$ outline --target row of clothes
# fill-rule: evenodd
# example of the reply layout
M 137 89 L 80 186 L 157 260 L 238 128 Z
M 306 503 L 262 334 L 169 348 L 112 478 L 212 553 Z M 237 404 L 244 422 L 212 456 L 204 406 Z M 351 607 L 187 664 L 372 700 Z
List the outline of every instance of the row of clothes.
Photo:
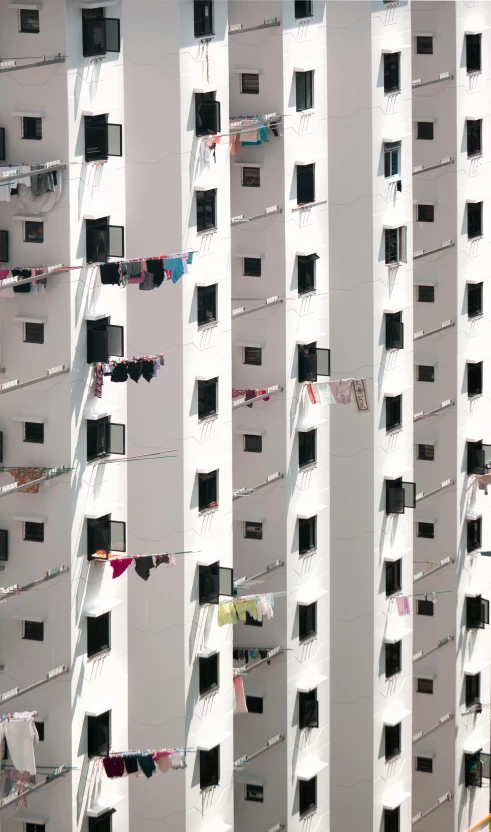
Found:
M 282 136 L 280 118 L 266 122 L 260 117 L 256 117 L 244 118 L 240 120 L 234 119 L 230 126 L 239 132 L 230 134 L 229 139 L 230 155 L 240 154 L 241 146 L 255 146 L 269 141 L 270 132 L 276 137 Z
M 309 383 L 305 385 L 306 391 L 308 398 L 312 404 L 341 404 L 346 405 L 355 402 L 358 412 L 368 412 L 370 408 L 366 383 L 366 379 L 360 379 L 348 378 L 334 381 Z
M 188 273 L 188 266 L 193 262 L 193 252 L 183 252 L 179 256 L 169 257 L 157 257 L 149 259 L 143 259 L 128 261 L 119 261 L 101 264 L 100 269 L 101 284 L 106 285 L 117 285 L 125 287 L 129 284 L 139 284 L 140 291 L 149 291 L 161 286 L 164 281 L 171 281 L 175 284 L 183 275 Z
M 117 578 L 124 574 L 132 563 L 135 562 L 135 573 L 145 581 L 150 577 L 150 570 L 159 566 L 164 563 L 169 567 L 174 567 L 176 563 L 174 555 L 166 553 L 162 554 L 146 555 L 139 555 L 131 557 L 114 557 L 109 560 L 113 572 L 112 579 Z
M 250 659 L 251 660 L 266 659 L 268 654 L 272 648 L 233 648 L 233 657 L 234 661 L 245 661 L 246 667 Z
M 36 773 L 36 767 L 34 751 L 34 745 L 40 741 L 34 719 L 38 716 L 37 712 L 16 712 L 12 715 L 2 715 L 0 719 L 0 733 L 2 760 L 5 753 L 5 742 L 7 742 L 9 755 L 15 768 L 19 772 L 29 774 L 32 778 Z
M 232 388 L 232 398 L 233 400 L 244 396 L 246 401 L 262 396 L 269 391 L 266 389 L 240 389 Z M 270 398 L 269 396 L 262 398 L 263 401 L 268 402 Z M 247 407 L 252 408 L 254 404 L 248 404 Z
M 110 779 L 119 778 L 126 775 L 143 773 L 149 779 L 157 769 L 164 773 L 170 770 L 181 770 L 187 767 L 185 750 L 164 749 L 155 751 L 149 751 L 125 752 L 121 754 L 113 754 L 102 759 L 105 772 Z
M 0 186 L 0 202 L 11 202 L 11 196 L 19 196 L 19 189 L 26 188 L 30 189 L 32 196 L 36 197 L 41 196 L 47 193 L 53 193 L 58 183 L 57 171 L 52 171 L 33 173 L 32 172 L 36 169 L 27 164 L 16 168 L 7 167 L 0 167 L 0 173 L 8 171 L 15 173 L 32 173 L 31 174 Z
M 7 471 L 14 479 L 18 486 L 23 485 L 27 483 L 41 478 L 46 469 L 39 467 L 21 467 L 17 468 L 11 468 Z M 38 493 L 40 485 L 39 483 L 23 490 L 19 493 Z
M 255 620 L 262 621 L 263 618 L 270 619 L 274 616 L 273 608 L 274 606 L 274 599 L 272 594 L 241 597 L 229 602 L 224 602 L 219 605 L 218 610 L 218 625 L 223 626 L 227 624 L 234 624 L 240 621 L 245 621 L 248 614 Z
M 137 383 L 142 376 L 148 382 L 156 377 L 159 370 L 165 363 L 163 354 L 151 358 L 147 357 L 128 359 L 115 360 L 106 363 L 100 362 L 95 365 L 94 394 L 97 398 L 102 398 L 103 376 L 110 377 L 111 382 L 118 383 L 125 383 L 130 379 Z
M 47 282 L 46 277 L 39 280 L 30 282 L 23 285 L 22 281 L 28 278 L 31 278 L 41 274 L 45 274 L 45 270 L 41 267 L 36 269 L 0 269 L 0 282 L 9 278 L 16 277 L 20 278 L 20 282 L 12 287 L 14 293 L 45 294 Z
M 14 768 L 12 769 L 5 769 L 0 772 L 0 799 L 5 799 L 16 796 L 19 792 L 35 790 L 30 788 L 36 783 L 36 777 L 29 774 L 29 772 L 21 772 Z M 28 809 L 27 797 L 22 797 L 16 801 L 19 808 Z

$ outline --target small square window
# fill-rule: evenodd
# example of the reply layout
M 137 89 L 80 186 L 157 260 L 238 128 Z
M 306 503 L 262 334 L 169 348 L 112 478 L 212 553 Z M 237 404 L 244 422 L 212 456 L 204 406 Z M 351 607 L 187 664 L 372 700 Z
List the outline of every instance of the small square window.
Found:
M 87 617 L 87 658 L 91 658 L 99 654 L 110 650 L 110 628 L 111 614 L 108 612 L 96 617 Z
M 316 461 L 317 441 L 316 430 L 315 429 L 308 431 L 301 431 L 298 433 L 299 443 L 299 466 L 300 468 L 314 464 Z
M 426 522 L 417 522 L 417 537 L 430 539 L 434 539 L 434 523 Z
M 197 323 L 199 327 L 217 321 L 217 304 L 218 288 L 217 283 L 213 285 L 204 287 L 198 287 L 197 294 Z
M 262 436 L 251 434 L 244 434 L 243 441 L 243 448 L 245 452 L 258 453 L 262 453 Z
M 262 697 L 246 695 L 246 704 L 248 712 L 251 713 L 262 714 L 264 709 L 264 701 Z
M 427 616 L 434 617 L 434 606 L 433 602 L 423 599 L 417 599 L 417 614 Z
M 38 542 L 44 542 L 44 523 L 40 522 L 36 522 L 26 521 L 24 524 L 24 534 L 23 538 L 25 541 Z
M 263 540 L 263 524 L 259 522 L 245 521 L 244 524 L 244 538 L 258 540 Z
M 433 286 L 417 285 L 417 301 L 427 303 L 435 303 L 435 287 Z
M 24 327 L 24 343 L 44 344 L 44 323 L 25 322 Z
M 219 653 L 215 653 L 207 657 L 199 657 L 199 691 L 200 695 L 204 695 L 213 690 L 217 689 L 219 685 Z
M 33 10 L 19 9 L 20 19 L 20 33 L 40 33 L 40 27 L 39 10 Z
M 87 716 L 87 751 L 89 759 L 98 756 L 104 757 L 109 755 L 111 740 L 111 711 L 107 711 L 97 716 Z
M 259 74 L 253 73 L 241 73 L 240 78 L 240 92 L 243 94 L 259 94 Z
M 317 516 L 313 516 L 309 518 L 299 518 L 299 554 L 302 555 L 314 551 L 317 545 L 316 534 Z
M 423 382 L 435 382 L 435 375 L 434 366 L 430 365 L 417 365 L 417 380 Z
M 31 823 L 26 823 L 25 826 L 25 832 L 45 832 L 46 829 L 45 824 Z
M 419 460 L 430 461 L 434 461 L 435 457 L 435 446 L 428 444 L 417 444 L 417 457 Z
M 423 678 L 417 678 L 417 683 L 416 692 L 421 693 L 433 695 L 434 689 L 433 679 Z
M 416 50 L 417 54 L 433 54 L 433 36 L 417 36 L 416 41 Z
M 241 183 L 243 187 L 260 187 L 260 167 L 242 167 L 242 178 Z
M 249 347 L 244 347 L 243 359 L 243 363 L 248 365 L 261 366 L 262 364 L 262 352 L 261 348 Z
M 23 634 L 22 638 L 26 640 L 44 641 L 44 622 L 41 622 L 25 620 L 23 623 Z
M 42 140 L 42 119 L 39 117 L 22 117 L 22 139 L 35 140 Z
M 42 742 L 45 740 L 45 723 L 41 721 L 39 722 L 36 721 L 34 724 L 38 733 L 39 741 Z
M 418 121 L 416 131 L 416 138 L 419 140 L 434 140 L 434 126 L 433 122 L 423 121 Z
M 260 785 L 245 784 L 245 800 L 255 802 L 264 803 L 264 787 Z
M 433 773 L 433 759 L 430 757 L 424 757 L 416 756 L 416 771 L 427 773 Z
M 263 627 L 263 621 L 259 619 L 254 618 L 252 614 L 250 612 L 246 611 L 246 615 L 245 624 L 249 626 Z
M 24 422 L 24 432 L 23 441 L 31 443 L 44 444 L 44 424 L 42 423 Z
M 386 397 L 386 431 L 389 432 L 402 426 L 402 395 L 397 395 L 399 396 Z
M 25 221 L 24 226 L 24 242 L 43 243 L 44 241 L 44 223 L 35 221 Z
M 417 204 L 417 222 L 434 222 L 434 205 L 430 204 Z
M 251 257 L 243 257 L 243 276 L 249 276 L 260 277 L 262 273 L 262 265 L 261 258 Z
M 299 640 L 302 641 L 311 637 L 317 634 L 317 603 L 316 602 L 309 604 L 299 604 Z

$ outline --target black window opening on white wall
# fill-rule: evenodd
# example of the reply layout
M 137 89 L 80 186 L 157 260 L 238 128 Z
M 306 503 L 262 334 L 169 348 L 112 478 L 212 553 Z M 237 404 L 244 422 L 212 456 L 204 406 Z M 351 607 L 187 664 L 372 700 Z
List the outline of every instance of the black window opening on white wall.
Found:
M 467 143 L 467 153 L 468 157 L 481 154 L 482 152 L 482 119 L 470 119 L 466 121 Z
M 476 72 L 480 72 L 482 68 L 481 41 L 482 35 L 478 33 L 476 34 L 466 34 L 466 63 L 467 73 Z
M 392 313 L 386 313 L 385 318 L 385 331 L 386 349 L 389 350 L 395 349 L 399 350 L 404 348 L 404 325 L 402 321 L 402 312 L 396 312 Z
M 416 496 L 416 487 L 414 483 L 410 482 L 403 482 L 401 478 L 393 480 L 386 480 L 386 514 L 401 514 L 405 513 L 406 508 L 415 508 Z
M 104 16 L 104 7 L 93 9 L 82 9 L 82 29 L 83 51 L 84 57 L 94 57 L 104 55 L 109 52 L 119 53 L 121 40 L 120 21 L 118 18 L 108 18 Z
M 240 73 L 240 92 L 243 94 L 259 94 L 259 73 Z
M 217 222 L 216 216 L 217 202 L 217 189 L 211 189 L 209 190 L 196 192 L 197 227 L 197 232 L 215 229 Z
M 388 432 L 396 429 L 402 426 L 402 394 L 395 396 L 387 396 L 385 399 L 386 413 L 386 431 Z
M 400 89 L 400 52 L 389 54 L 385 53 L 383 56 L 384 72 L 384 92 L 389 93 L 398 92 Z
M 87 420 L 87 462 L 112 454 L 125 455 L 125 435 L 126 425 L 119 423 L 111 423 L 109 416 L 94 420 Z
M 482 236 L 483 232 L 483 202 L 473 203 L 467 202 L 467 222 L 468 238 L 471 239 Z
M 407 262 L 407 226 L 403 226 L 396 228 L 385 228 L 385 263 L 394 265 Z
M 108 216 L 94 220 L 86 220 L 86 258 L 88 263 L 93 262 L 106 262 L 109 257 L 121 258 L 124 257 L 124 227 L 118 226 L 110 225 Z
M 22 139 L 29 140 L 42 140 L 42 117 L 22 117 Z
M 298 346 L 298 382 L 316 382 L 319 375 L 320 376 L 330 377 L 330 350 L 325 348 L 318 348 L 316 341 L 309 344 L 303 344 Z
M 298 284 L 298 294 L 304 294 L 315 290 L 316 286 L 316 262 L 319 258 L 319 254 L 313 253 L 308 255 L 298 255 L 297 262 Z
M 198 419 L 203 419 L 209 416 L 215 415 L 217 412 L 217 404 L 218 378 L 215 378 L 207 380 L 202 380 L 198 381 Z
M 124 327 L 110 324 L 110 318 L 106 318 L 95 321 L 87 321 L 87 363 L 103 362 L 107 363 L 111 357 L 120 357 L 124 356 Z
M 297 205 L 303 205 L 315 202 L 315 163 L 310 163 L 308 164 L 297 164 Z
M 199 601 L 200 605 L 207 604 L 218 604 L 220 596 L 233 597 L 233 568 L 221 567 L 218 561 L 207 566 L 199 565 Z
M 198 507 L 200 512 L 218 506 L 218 469 L 207 473 L 200 473 L 198 476 Z
M 314 70 L 309 70 L 307 71 L 296 71 L 295 74 L 296 96 L 296 111 L 301 112 L 307 110 L 312 109 L 313 105 L 313 92 Z
M 98 115 L 96 116 L 85 116 L 84 130 L 85 140 L 85 160 L 89 162 L 96 161 L 107 160 L 111 156 L 122 157 L 122 124 L 108 123 L 108 115 Z
M 195 114 L 196 136 L 200 137 L 212 135 L 215 135 L 221 131 L 221 103 L 216 101 L 216 91 L 201 93 L 195 93 Z
M 7 230 L 0 230 L 0 263 L 8 263 L 9 259 L 8 233 Z
M 87 554 L 88 560 L 92 560 L 96 556 L 100 557 L 102 555 L 109 557 L 110 552 L 126 552 L 126 522 L 113 520 L 109 514 L 95 519 L 87 518 Z
M 213 18 L 213 0 L 194 0 L 194 33 L 195 37 L 201 37 L 212 34 L 214 33 Z

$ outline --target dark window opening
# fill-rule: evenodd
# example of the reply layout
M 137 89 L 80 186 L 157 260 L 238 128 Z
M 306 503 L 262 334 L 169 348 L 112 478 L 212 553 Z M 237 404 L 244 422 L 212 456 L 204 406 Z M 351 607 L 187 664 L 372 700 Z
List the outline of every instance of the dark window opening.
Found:
M 417 457 L 419 460 L 430 461 L 434 461 L 435 457 L 435 446 L 430 444 L 417 444 Z
M 110 613 L 108 612 L 96 617 L 87 617 L 87 657 L 90 658 L 104 651 L 110 650 Z
M 311 70 L 304 72 L 298 71 L 295 73 L 296 89 L 296 111 L 299 112 L 313 108 L 313 82 L 314 72 Z
M 108 363 L 111 357 L 124 357 L 124 327 L 109 324 L 109 318 L 106 319 L 94 321 L 87 321 L 87 362 L 91 363 L 101 362 Z
M 416 692 L 431 695 L 433 695 L 434 691 L 434 683 L 433 679 L 418 677 L 417 680 Z
M 474 629 L 484 629 L 486 624 L 489 624 L 489 600 L 485 599 L 480 596 L 474 597 L 466 597 L 466 626 L 467 630 Z
M 220 596 L 233 597 L 233 569 L 228 567 L 220 567 L 218 561 L 210 565 L 204 566 L 199 566 L 199 601 L 200 605 L 207 604 L 218 604 Z
M 490 776 L 490 755 L 482 753 L 482 749 L 475 753 L 469 754 L 464 754 L 465 786 L 481 788 L 483 784 L 483 778 L 489 780 Z
M 401 753 L 401 722 L 396 725 L 385 725 L 385 758 L 388 760 Z
M 468 203 L 467 206 L 468 223 L 467 221 L 468 231 L 468 238 L 472 239 L 482 235 L 483 231 L 483 202 L 477 203 Z
M 38 117 L 22 117 L 22 139 L 33 140 L 42 140 L 42 118 Z
M 88 832 L 112 832 L 112 816 L 116 811 L 115 809 L 111 809 L 95 818 L 89 816 L 89 821 Z
M 214 285 L 203 287 L 198 287 L 197 292 L 197 322 L 198 326 L 202 326 L 217 321 L 217 307 L 218 285 L 214 283 Z
M 395 675 L 401 672 L 402 667 L 401 656 L 401 641 L 392 644 L 386 643 L 385 646 L 385 672 L 386 678 L 390 678 Z
M 466 124 L 467 140 L 467 153 L 468 157 L 474 156 L 482 153 L 482 119 L 477 119 L 475 120 L 467 120 Z
M 0 262 L 7 263 L 9 259 L 8 230 L 0 230 Z
M 383 832 L 400 832 L 400 807 L 396 807 L 395 809 L 388 809 L 384 808 L 384 828 Z
M 242 169 L 241 183 L 243 187 L 260 187 L 260 167 L 247 167 L 243 166 Z
M 124 257 L 124 227 L 109 225 L 108 217 L 92 220 L 86 220 L 86 255 L 87 263 L 96 262 L 106 262 L 109 257 Z
M 299 441 L 299 467 L 301 468 L 305 466 L 310 465 L 316 462 L 316 430 L 315 429 L 308 431 L 303 431 L 298 433 Z
M 417 222 L 434 222 L 434 205 L 430 204 L 417 204 Z
M 26 541 L 37 542 L 44 542 L 44 522 L 38 522 L 26 521 L 24 524 L 24 535 L 23 539 Z
M 465 701 L 466 707 L 471 707 L 480 703 L 481 673 L 477 673 L 475 674 L 465 674 Z
M 417 36 L 416 40 L 417 44 L 417 48 L 416 50 L 417 54 L 433 54 L 433 36 Z
M 199 493 L 198 498 L 199 511 L 204 511 L 213 507 L 217 507 L 218 503 L 218 470 L 216 470 L 211 472 L 198 475 L 198 489 Z
M 0 127 L 0 161 L 6 161 L 6 131 L 4 127 Z
M 473 520 L 467 521 L 467 552 L 472 552 L 481 547 L 481 536 L 482 518 L 480 517 Z
M 211 135 L 215 135 L 221 131 L 221 104 L 215 100 L 216 96 L 216 91 L 203 93 L 195 93 L 195 118 L 196 136 L 200 137 Z
M 467 72 L 478 72 L 482 70 L 481 47 L 481 34 L 466 34 L 466 64 Z
M 264 803 L 264 787 L 260 785 L 246 784 L 245 787 L 245 800 L 255 802 Z
M 111 156 L 122 157 L 122 125 L 116 124 L 111 124 L 107 122 L 107 115 L 99 115 L 97 116 L 85 116 L 84 132 L 85 134 L 85 160 L 89 162 L 94 161 L 106 160 Z
M 417 301 L 427 303 L 435 303 L 435 287 L 433 286 L 417 285 Z
M 309 780 L 299 780 L 299 813 L 301 817 L 313 811 L 317 808 L 317 777 L 314 777 Z
M 479 362 L 475 363 L 467 363 L 468 397 L 470 398 L 474 396 L 481 395 L 483 392 L 483 362 Z
M 400 478 L 395 480 L 386 480 L 386 514 L 404 514 L 406 508 L 415 508 L 416 487 L 414 483 L 404 482 Z
M 386 397 L 386 432 L 390 431 L 400 427 L 402 424 L 402 395 L 397 395 L 399 396 Z
M 43 722 L 37 722 L 37 720 L 34 724 L 38 733 L 39 741 L 42 742 L 45 740 L 45 723 Z
M 207 751 L 203 750 L 199 750 L 200 776 L 200 789 L 203 790 L 218 785 L 220 778 L 220 747 L 219 745 Z
M 491 446 L 483 444 L 481 440 L 476 442 L 467 442 L 467 474 L 486 474 L 491 462 Z
M 297 173 L 297 205 L 303 205 L 315 202 L 315 163 L 302 165 L 296 165 Z
M 299 692 L 299 727 L 301 730 L 311 728 L 319 728 L 319 703 L 317 699 L 317 692 L 315 689 L 310 692 Z
M 394 53 L 392 54 L 384 54 L 384 92 L 387 93 L 395 92 L 400 90 L 400 53 Z
M 317 518 L 315 515 L 309 518 L 299 518 L 299 554 L 301 555 L 310 552 L 316 548 L 317 544 L 316 535 Z
M 262 540 L 263 536 L 263 526 L 261 522 L 245 521 L 244 524 L 244 538 L 258 540 Z
M 108 557 L 110 552 L 126 552 L 126 523 L 122 521 L 113 521 L 110 514 L 94 519 L 87 519 L 87 551 L 88 559 L 91 560 L 95 555 Z
M 244 347 L 244 352 L 243 363 L 248 365 L 261 366 L 262 364 L 262 352 L 261 348 L 249 347 Z
M 44 424 L 42 423 L 24 422 L 24 430 L 23 441 L 31 443 L 42 444 L 44 443 Z
M 429 601 L 424 599 L 417 599 L 417 614 L 420 615 L 434 617 L 434 605 L 433 601 Z
M 433 759 L 430 757 L 424 757 L 416 756 L 416 771 L 424 773 L 433 773 Z
M 317 603 L 316 602 L 309 604 L 303 604 L 299 605 L 299 637 L 300 641 L 310 638 L 317 633 Z
M 200 37 L 213 34 L 213 0 L 194 0 L 194 33 L 195 37 Z
M 216 228 L 216 215 L 217 189 L 212 189 L 205 191 L 196 191 L 197 220 L 197 233 Z
M 472 284 L 468 283 L 468 317 L 472 318 L 482 314 L 483 312 L 483 283 Z
M 89 462 L 100 457 L 104 457 L 111 454 L 125 455 L 125 432 L 126 428 L 125 424 L 111 423 L 108 417 L 103 417 L 97 420 L 87 420 L 87 461 Z
M 95 757 L 104 757 L 109 755 L 110 745 L 111 721 L 111 710 L 96 716 L 87 716 L 87 751 L 89 759 Z
M 31 823 L 26 823 L 25 826 L 25 832 L 45 832 L 46 829 L 45 824 Z
M 8 530 L 4 529 L 0 529 L 0 562 L 8 561 Z
M 40 243 L 44 243 L 44 223 L 36 221 L 24 221 L 24 242 Z
M 262 436 L 253 434 L 244 434 L 243 439 L 243 448 L 244 452 L 258 453 L 262 453 Z
M 32 10 L 20 9 L 20 33 L 40 33 L 40 19 L 38 10 Z
M 404 325 L 402 322 L 402 312 L 398 312 L 394 313 L 385 313 L 386 335 L 386 348 L 387 350 L 404 348 Z
M 198 381 L 198 418 L 203 419 L 217 413 L 217 402 L 218 378 L 214 378 L 209 380 Z
M 402 559 L 395 561 L 387 561 L 385 565 L 386 583 L 386 595 L 389 595 L 399 591 L 402 589 Z
M 24 620 L 23 625 L 23 634 L 22 639 L 27 640 L 44 641 L 44 622 L 32 621 L 28 620 Z
M 407 262 L 407 230 L 406 226 L 402 226 L 394 229 L 385 229 L 385 261 L 386 265 L 403 263 Z
M 432 539 L 434 538 L 434 523 L 424 522 L 417 522 L 417 537 Z
M 435 381 L 435 371 L 434 366 L 430 365 L 417 365 L 417 380 L 421 382 L 428 382 L 430 383 Z
M 300 295 L 315 290 L 316 286 L 316 262 L 320 257 L 314 253 L 306 256 L 299 255 L 297 259 L 298 283 L 298 294 Z
M 295 18 L 298 19 L 313 16 L 313 11 L 312 0 L 295 0 L 294 7 Z
M 24 343 L 44 344 L 44 323 L 25 322 L 24 335 Z
M 300 383 L 305 382 L 316 382 L 318 376 L 330 376 L 330 350 L 326 349 L 318 348 L 316 341 L 312 343 L 298 346 L 298 380 Z
M 394 142 L 388 142 L 384 143 L 384 174 L 386 178 L 398 175 L 400 172 L 400 163 L 401 141 L 396 141 Z
M 248 611 L 246 611 L 246 615 L 245 624 L 251 626 L 262 627 L 263 625 L 263 620 L 261 620 L 254 618 L 252 614 Z
M 199 658 L 199 692 L 201 696 L 211 691 L 217 689 L 219 685 L 219 653 L 215 653 L 210 656 Z
M 259 94 L 259 74 L 253 73 L 242 73 L 240 77 L 240 92 L 243 94 Z
M 251 257 L 243 257 L 243 276 L 249 276 L 260 277 L 262 272 L 262 263 L 261 258 Z
M 246 695 L 246 703 L 249 714 L 250 713 L 262 714 L 264 710 L 264 702 L 263 697 L 254 696 Z
M 419 140 L 434 140 L 434 126 L 433 122 L 423 121 L 417 121 L 416 138 Z
M 120 48 L 121 35 L 120 28 L 120 20 L 117 18 L 105 18 L 103 8 L 95 10 L 82 10 L 82 19 L 83 53 L 84 57 L 91 57 L 104 55 L 108 52 L 120 53 Z M 90 16 L 83 13 L 88 11 L 93 12 Z

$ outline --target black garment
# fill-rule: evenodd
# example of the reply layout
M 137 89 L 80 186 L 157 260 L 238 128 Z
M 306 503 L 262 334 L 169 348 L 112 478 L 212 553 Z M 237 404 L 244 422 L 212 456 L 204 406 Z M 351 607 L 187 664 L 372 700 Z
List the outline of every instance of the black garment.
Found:
M 150 778 L 155 770 L 156 770 L 156 766 L 151 753 L 146 754 L 138 754 L 137 759 L 141 769 L 147 778 Z
M 140 577 L 146 581 L 148 580 L 150 574 L 150 570 L 154 567 L 153 560 L 152 556 L 147 556 L 143 557 L 139 557 L 135 559 L 135 571 Z
M 153 376 L 154 366 L 152 360 L 142 360 L 142 374 L 144 379 L 148 382 L 150 382 Z
M 133 381 L 137 383 L 142 374 L 142 361 L 138 360 L 136 361 L 132 361 L 128 362 L 127 367 L 128 371 L 128 375 Z
M 162 261 L 163 260 L 159 259 L 154 260 L 147 260 L 147 271 L 152 274 L 153 278 L 154 287 L 160 287 L 164 279 L 164 271 Z
M 125 765 L 126 773 L 129 774 L 137 773 L 138 769 L 138 761 L 136 755 L 130 756 L 125 756 L 124 761 Z
M 29 293 L 31 289 L 31 285 L 32 284 L 28 283 L 24 285 L 18 285 L 13 287 L 13 291 L 17 293 Z M 12 276 L 20 276 L 24 279 L 31 277 L 31 272 L 28 268 L 23 270 L 12 270 Z
M 101 283 L 105 285 L 119 285 L 120 280 L 119 271 L 119 267 L 117 263 L 107 263 L 100 266 Z
M 163 563 L 169 564 L 169 555 L 165 554 L 166 555 L 156 555 L 155 558 L 155 568 L 156 568 Z
M 279 137 L 279 121 L 277 122 L 270 122 L 270 127 L 275 137 Z
M 126 382 L 128 377 L 128 367 L 127 363 L 122 362 L 115 364 L 111 377 L 111 382 Z

